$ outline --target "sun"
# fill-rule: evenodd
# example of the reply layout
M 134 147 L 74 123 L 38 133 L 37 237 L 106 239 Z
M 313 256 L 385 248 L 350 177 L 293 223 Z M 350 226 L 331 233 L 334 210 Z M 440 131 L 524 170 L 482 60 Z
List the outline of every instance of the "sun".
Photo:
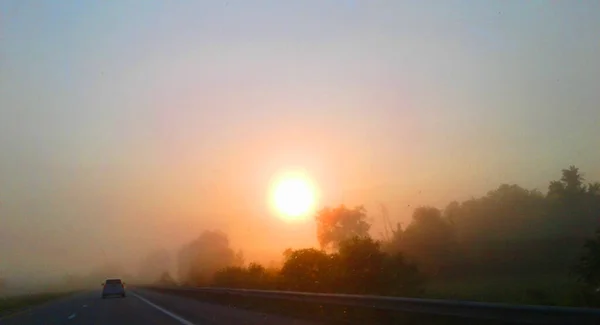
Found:
M 315 203 L 315 190 L 310 180 L 307 176 L 300 173 L 289 173 L 291 174 L 284 175 L 276 181 L 272 195 L 272 199 L 275 209 L 286 219 L 299 219 L 306 218 L 313 208 Z

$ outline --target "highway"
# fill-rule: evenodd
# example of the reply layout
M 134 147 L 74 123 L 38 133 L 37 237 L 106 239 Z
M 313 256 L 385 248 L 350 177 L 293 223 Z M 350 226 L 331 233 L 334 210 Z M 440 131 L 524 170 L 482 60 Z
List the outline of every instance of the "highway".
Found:
M 106 324 L 117 325 L 203 325 L 207 324 L 216 325 L 252 324 L 277 325 L 306 325 L 313 324 L 308 322 L 275 315 L 271 315 L 219 305 L 202 302 L 188 298 L 159 293 L 136 288 L 128 290 L 127 297 L 123 298 L 119 297 L 104 299 L 100 298 L 100 290 L 83 292 L 49 302 L 15 314 L 0 320 L 0 325 L 36 325 L 40 324 L 49 325 L 102 325 Z

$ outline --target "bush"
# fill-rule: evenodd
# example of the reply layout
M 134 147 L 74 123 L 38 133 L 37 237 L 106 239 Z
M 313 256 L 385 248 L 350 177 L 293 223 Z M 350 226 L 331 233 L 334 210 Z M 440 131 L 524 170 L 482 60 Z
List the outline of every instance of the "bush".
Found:
M 295 291 L 364 294 L 413 296 L 418 295 L 423 291 L 424 279 L 414 264 L 408 263 L 400 253 L 392 254 L 385 253 L 381 250 L 380 243 L 368 237 L 356 237 L 341 242 L 339 253 L 329 254 L 321 250 L 311 248 L 287 251 L 285 263 L 280 270 L 268 270 L 259 264 L 253 263 L 246 267 L 226 267 L 216 272 L 213 278 L 213 285 L 222 287 L 260 289 L 275 289 Z
M 389 254 L 382 251 L 380 243 L 368 237 L 360 238 L 356 237 L 341 243 L 338 255 L 338 261 L 339 278 L 343 286 L 341 290 L 348 293 L 363 294 L 394 295 L 416 295 L 422 292 L 424 281 L 416 266 L 407 262 L 401 253 Z
M 214 273 L 212 285 L 220 287 L 238 288 L 259 289 L 274 289 L 277 287 L 278 277 L 277 273 L 268 270 L 261 265 L 252 262 L 248 267 L 233 266 L 224 268 Z
M 326 292 L 331 292 L 335 291 L 336 285 L 336 264 L 333 257 L 322 251 L 312 248 L 306 249 L 293 250 L 289 253 L 280 272 L 283 287 L 288 290 L 297 291 Z

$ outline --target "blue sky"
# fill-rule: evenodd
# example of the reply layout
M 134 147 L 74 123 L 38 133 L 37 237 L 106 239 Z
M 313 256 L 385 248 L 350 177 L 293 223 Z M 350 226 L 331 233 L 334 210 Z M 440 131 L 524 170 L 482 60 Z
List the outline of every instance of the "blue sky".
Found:
M 34 269 L 44 260 L 37 257 L 64 251 L 79 243 L 65 258 L 48 262 L 56 269 L 86 258 L 101 247 L 123 248 L 118 258 L 133 256 L 164 238 L 175 246 L 206 227 L 226 228 L 235 243 L 254 239 L 241 230 L 247 224 L 265 224 L 274 237 L 296 238 L 282 247 L 308 242 L 312 228 L 291 230 L 265 216 L 263 190 L 274 171 L 294 165 L 308 169 L 322 189 L 322 204 L 335 204 L 347 193 L 355 201 L 386 201 L 393 207 L 405 203 L 444 205 L 450 200 L 479 195 L 505 181 L 544 190 L 548 181 L 559 177 L 560 169 L 572 164 L 579 166 L 590 180 L 599 180 L 600 100 L 600 3 L 592 1 L 215 1 L 4 1 L 0 1 L 0 180 L 0 255 L 8 257 L 8 270 Z M 138 228 L 135 241 L 128 230 L 108 230 Z M 257 240 L 256 251 L 268 244 Z M 108 231 L 113 243 L 103 243 Z M 413 195 L 418 191 L 427 192 L 421 198 Z M 396 211 L 400 219 L 406 211 Z

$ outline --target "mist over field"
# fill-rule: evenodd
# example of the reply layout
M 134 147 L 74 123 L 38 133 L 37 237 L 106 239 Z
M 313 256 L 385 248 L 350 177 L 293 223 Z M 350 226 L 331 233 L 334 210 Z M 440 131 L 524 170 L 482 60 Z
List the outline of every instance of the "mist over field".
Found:
M 563 275 L 580 257 L 585 240 L 593 237 L 598 218 L 597 183 L 600 179 L 600 93 L 596 90 L 600 80 L 600 2 L 345 1 L 251 2 L 244 1 L 167 3 L 160 1 L 131 1 L 122 3 L 58 1 L 0 1 L 0 289 L 7 294 L 40 290 L 60 285 L 99 286 L 105 277 L 120 276 L 133 282 L 152 282 L 165 277 L 188 284 L 207 284 L 217 272 L 222 283 L 235 285 L 252 261 L 263 266 L 265 274 L 296 274 L 297 268 L 283 268 L 290 255 L 320 261 L 321 248 L 344 264 L 346 234 L 324 245 L 322 220 L 353 220 L 362 226 L 347 232 L 376 240 L 384 261 L 398 269 L 411 268 L 394 257 L 399 251 L 433 282 L 437 275 L 457 276 L 459 266 L 477 275 L 488 274 L 484 266 L 515 258 L 524 263 L 506 267 L 504 275 L 513 276 L 525 268 Z M 305 208 L 275 197 L 287 172 L 301 170 L 309 192 Z M 554 261 L 545 259 L 557 246 L 566 247 Z M 338 283 L 309 290 L 339 291 Z M 307 288 L 305 283 L 285 283 L 287 287 Z M 443 246 L 455 250 L 424 254 Z M 359 206 L 364 206 L 364 214 L 349 213 Z M 336 210 L 319 220 L 324 208 Z M 230 273 L 218 273 L 228 267 L 239 267 Z M 498 260 L 484 260 L 493 251 Z

